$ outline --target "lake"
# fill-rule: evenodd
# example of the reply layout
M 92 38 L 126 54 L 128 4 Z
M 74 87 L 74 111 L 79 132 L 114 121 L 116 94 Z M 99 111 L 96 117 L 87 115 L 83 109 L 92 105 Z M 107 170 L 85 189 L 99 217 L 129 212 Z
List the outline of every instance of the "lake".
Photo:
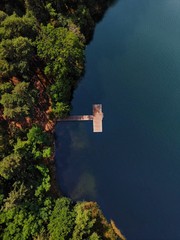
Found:
M 180 234 L 180 13 L 180 0 L 120 0 L 107 11 L 103 19 L 96 27 L 94 38 L 86 50 L 86 73 L 74 94 L 72 114 L 92 114 L 92 104 L 97 103 L 103 104 L 104 119 L 103 124 L 103 133 L 92 133 L 92 122 L 66 122 L 58 123 L 56 127 L 56 161 L 58 181 L 63 192 L 75 200 L 92 200 L 97 201 L 106 217 L 115 221 L 118 226 L 129 240 L 180 240 Z

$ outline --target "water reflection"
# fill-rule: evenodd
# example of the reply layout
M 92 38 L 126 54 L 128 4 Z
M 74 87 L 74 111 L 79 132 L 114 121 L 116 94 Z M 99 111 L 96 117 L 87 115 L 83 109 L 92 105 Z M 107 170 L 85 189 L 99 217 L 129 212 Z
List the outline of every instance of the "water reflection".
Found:
M 62 122 L 56 125 L 56 158 L 57 178 L 61 189 L 65 195 L 70 197 L 75 200 L 85 199 L 87 200 L 91 200 L 95 199 L 96 195 L 96 186 L 95 179 L 90 168 L 87 160 L 92 154 L 90 151 L 91 141 L 88 135 L 87 129 L 92 129 L 92 123 L 84 122 L 79 123 L 77 122 L 70 122 L 66 123 Z
M 96 197 L 96 186 L 95 177 L 91 174 L 87 172 L 85 172 L 81 174 L 77 182 L 77 184 L 70 195 L 72 199 L 77 200 L 82 199 L 80 200 L 84 199 L 84 196 L 87 199 L 95 199 Z

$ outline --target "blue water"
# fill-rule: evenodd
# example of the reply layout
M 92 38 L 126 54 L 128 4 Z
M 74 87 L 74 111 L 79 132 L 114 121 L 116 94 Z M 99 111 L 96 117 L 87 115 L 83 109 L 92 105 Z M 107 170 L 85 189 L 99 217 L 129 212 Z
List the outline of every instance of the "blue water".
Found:
M 107 218 L 112 218 L 125 235 L 128 240 L 180 240 L 180 234 L 180 13 L 180 0 L 120 0 L 117 4 L 108 10 L 104 18 L 97 26 L 93 40 L 86 50 L 87 63 L 85 76 L 74 95 L 72 114 L 92 114 L 92 103 L 102 103 L 104 112 L 103 133 L 99 134 L 92 133 L 92 123 L 85 122 L 77 123 L 58 123 L 56 130 L 58 142 L 57 147 L 57 165 L 59 182 L 64 193 L 76 200 L 94 200 L 98 202 Z

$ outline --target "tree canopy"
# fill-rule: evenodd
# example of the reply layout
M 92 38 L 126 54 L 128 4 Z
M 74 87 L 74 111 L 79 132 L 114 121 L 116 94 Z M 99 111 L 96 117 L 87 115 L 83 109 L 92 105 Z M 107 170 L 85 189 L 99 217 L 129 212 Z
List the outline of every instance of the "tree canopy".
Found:
M 22 79 L 27 80 L 31 77 L 32 77 L 32 72 L 31 65 L 34 54 L 34 48 L 31 40 L 26 37 L 21 36 L 16 38 L 10 39 L 3 39 L 0 44 L 0 70 L 2 79 L 5 78 L 7 79 L 14 76 Z
M 17 120 L 23 118 L 32 114 L 32 106 L 35 101 L 35 98 L 33 92 L 32 94 L 32 90 L 29 89 L 29 83 L 23 82 L 19 83 L 18 83 L 11 92 L 12 93 L 4 93 L 1 98 L 0 102 L 2 105 L 4 109 L 3 116 L 6 118 Z

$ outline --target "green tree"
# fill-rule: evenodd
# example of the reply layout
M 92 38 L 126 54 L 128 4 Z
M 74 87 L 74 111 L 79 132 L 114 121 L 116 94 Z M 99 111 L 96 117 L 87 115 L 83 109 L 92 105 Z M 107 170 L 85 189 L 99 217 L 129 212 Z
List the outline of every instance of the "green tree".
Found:
M 11 178 L 16 174 L 16 170 L 19 168 L 21 160 L 21 156 L 18 154 L 16 154 L 12 153 L 12 154 L 5 157 L 4 157 L 2 161 L 0 161 L 0 176 L 1 176 L 6 179 L 10 179 Z
M 4 21 L 8 15 L 3 11 L 0 11 L 0 23 Z
M 46 62 L 45 73 L 50 76 L 52 76 L 58 79 L 59 78 L 67 77 L 70 74 L 75 77 L 79 77 L 81 75 L 84 64 L 84 43 L 80 42 L 78 37 L 75 33 L 70 31 L 66 28 L 58 27 L 57 29 L 50 24 L 46 25 L 48 26 L 42 27 L 41 36 L 37 43 L 38 55 Z
M 35 100 L 35 93 L 34 91 L 29 89 L 29 83 L 23 82 L 19 83 L 14 87 L 14 88 L 11 93 L 6 93 L 2 95 L 0 102 L 2 104 L 4 109 L 3 114 L 5 118 L 13 119 L 17 120 L 21 120 L 23 118 L 27 116 L 30 116 L 33 112 L 32 105 L 34 104 Z
M 37 165 L 36 167 L 39 171 L 41 173 L 42 177 L 41 179 L 42 179 L 40 184 L 37 188 L 35 192 L 35 196 L 41 198 L 44 196 L 44 193 L 49 191 L 50 187 L 50 180 L 49 169 L 43 165 L 39 166 L 41 165 Z
M 26 37 L 34 40 L 37 34 L 37 28 L 36 19 L 32 16 L 25 15 L 22 17 L 17 16 L 15 13 L 14 14 L 7 17 L 0 23 L 0 39 L 11 39 L 19 37 Z
M 10 209 L 14 207 L 18 204 L 20 204 L 20 203 L 26 194 L 27 190 L 27 189 L 24 184 L 25 183 L 16 182 L 13 184 L 13 188 L 11 192 L 9 192 L 8 197 L 4 200 L 4 204 L 3 208 L 6 212 L 9 208 Z
M 27 80 L 32 77 L 34 71 L 32 63 L 33 63 L 33 59 L 35 52 L 35 50 L 32 41 L 26 37 L 21 36 L 16 38 L 10 39 L 3 39 L 0 44 L 0 73 L 1 71 L 0 77 L 3 78 L 9 78 L 13 76 L 19 77 L 24 79 Z
M 23 240 L 32 239 L 45 229 L 44 227 L 47 223 L 41 218 L 40 213 L 41 207 L 36 204 L 36 207 L 32 205 L 28 207 L 29 206 L 18 205 L 10 209 L 4 210 L 4 211 L 0 213 L 0 226 L 4 225 L 3 226 L 3 231 L 1 236 L 3 240 L 7 240 L 11 239 L 16 240 Z M 49 211 L 50 208 L 46 208 L 46 211 Z M 49 215 L 48 213 L 48 217 L 49 219 Z
M 67 116 L 70 111 L 70 109 L 69 105 L 61 102 L 57 102 L 54 107 L 52 111 L 54 115 L 58 118 L 63 118 Z
M 71 239 L 71 237 L 74 225 L 75 216 L 75 212 L 73 210 L 72 200 L 65 198 L 59 198 L 61 199 L 57 199 L 55 205 L 54 209 L 50 218 L 50 223 L 49 221 L 48 227 L 50 235 L 50 239 L 53 240 L 60 240 Z
M 90 237 L 89 240 L 101 240 L 102 239 L 98 234 L 94 232 Z
M 43 132 L 42 128 L 37 126 L 33 126 L 28 132 L 26 138 L 22 139 L 18 138 L 17 139 L 16 143 L 14 143 L 14 152 L 19 154 L 24 157 L 26 157 L 33 158 L 34 160 L 38 159 L 47 158 L 51 156 L 51 138 L 48 133 L 44 132 Z
M 73 238 L 71 239 L 76 240 L 76 239 L 81 240 L 86 239 L 91 236 L 92 232 L 93 234 L 92 229 L 96 221 L 96 218 L 92 217 L 92 215 L 91 208 L 85 208 L 85 205 L 81 203 L 79 204 L 77 204 L 75 208 L 76 216 L 75 223 L 76 223 L 73 234 Z
M 27 13 L 28 12 L 32 12 L 32 13 L 36 19 L 38 19 L 39 22 L 44 23 L 44 24 L 48 22 L 50 15 L 49 17 L 49 13 L 46 7 L 45 1 L 41 0 L 25 0 L 25 5 Z
M 22 140 L 19 138 L 17 138 L 17 140 L 13 147 L 14 147 L 14 153 L 18 154 L 23 157 L 25 156 L 27 157 L 29 152 L 31 152 L 31 149 L 27 141 L 28 140 Z
M 44 60 L 45 64 L 44 73 L 50 78 L 54 80 L 54 83 L 50 86 L 49 91 L 52 101 L 52 106 L 54 114 L 60 117 L 60 115 L 64 115 L 64 112 L 68 112 L 68 108 L 66 104 L 70 101 L 72 94 L 73 89 L 76 87 L 77 81 L 83 73 L 84 63 L 84 45 L 77 34 L 71 31 L 66 28 L 60 27 L 55 27 L 50 24 L 46 26 L 42 27 L 41 33 L 39 38 L 37 42 L 37 51 L 40 58 Z
M 89 239 L 104 239 L 115 240 L 120 239 L 113 229 L 111 224 L 109 224 L 103 215 L 96 202 L 81 202 L 81 203 L 77 203 L 74 209 L 76 213 L 75 226 L 74 228 L 72 240 L 76 240 L 76 239 L 80 240 Z
M 0 160 L 6 156 L 11 148 L 10 149 L 9 138 L 9 131 L 7 122 L 2 120 L 1 122 L 0 120 Z
M 39 144 L 43 145 L 42 144 L 44 145 L 48 143 L 49 143 L 49 141 L 46 133 L 44 132 L 43 132 L 42 128 L 36 125 L 32 127 L 27 134 L 28 143 L 34 145 L 38 145 L 36 144 L 41 145 Z
M 1 95 L 5 93 L 11 93 L 12 89 L 13 91 L 13 86 L 11 82 L 7 82 L 0 84 L 0 91 Z
M 51 156 L 51 146 L 50 148 L 51 143 L 51 139 L 48 133 L 42 131 L 44 130 L 38 126 L 33 126 L 29 131 L 27 134 L 27 142 L 30 146 L 31 144 L 31 150 L 34 155 L 34 157 L 35 159 L 40 157 L 42 158 L 46 158 Z

